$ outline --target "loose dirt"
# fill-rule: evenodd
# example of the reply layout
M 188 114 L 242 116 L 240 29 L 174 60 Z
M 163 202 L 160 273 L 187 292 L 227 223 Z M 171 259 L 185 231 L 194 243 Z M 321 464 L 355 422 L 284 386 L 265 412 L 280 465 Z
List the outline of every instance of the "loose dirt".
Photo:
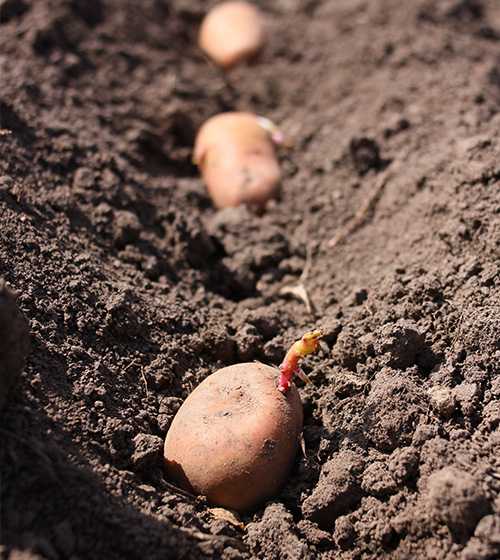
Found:
M 9 559 L 320 559 L 492 560 L 500 555 L 500 9 L 496 0 L 281 0 L 256 3 L 264 13 L 268 39 L 261 61 L 224 74 L 207 62 L 195 40 L 209 1 L 195 0 L 1 0 L 0 271 L 0 347 L 3 407 L 0 413 L 1 555 Z M 254 359 L 277 367 L 289 347 L 303 332 L 320 325 L 326 330 L 322 350 L 303 363 L 314 387 L 297 382 L 304 405 L 304 445 L 285 487 L 265 508 L 239 519 L 175 488 L 165 476 L 161 462 L 163 439 L 180 404 L 199 382 L 223 366 Z M 261 217 L 244 208 L 216 211 L 190 158 L 196 132 L 208 117 L 225 110 L 251 111 L 276 121 L 293 145 L 279 154 L 284 177 L 282 198 Z

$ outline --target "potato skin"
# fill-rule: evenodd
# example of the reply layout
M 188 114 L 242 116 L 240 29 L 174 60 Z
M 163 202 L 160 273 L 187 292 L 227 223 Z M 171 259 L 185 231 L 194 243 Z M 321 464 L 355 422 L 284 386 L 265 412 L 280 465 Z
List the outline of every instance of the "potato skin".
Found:
M 219 208 L 223 208 L 245 204 L 258 213 L 264 212 L 268 201 L 279 197 L 281 185 L 281 171 L 272 139 L 270 133 L 259 124 L 256 116 L 250 113 L 240 112 L 228 112 L 216 115 L 205 122 L 199 130 L 194 146 L 193 161 L 198 164 L 201 173 L 213 202 Z
M 196 494 L 205 495 L 210 504 L 244 513 L 252 512 L 269 499 L 280 489 L 289 472 L 298 448 L 303 421 L 302 402 L 294 384 L 286 395 L 277 390 L 279 369 L 254 362 L 238 364 L 221 369 L 204 380 L 186 399 L 174 419 L 165 440 L 164 453 L 164 463 L 168 477 L 182 488 Z
M 202 50 L 219 66 L 224 69 L 230 69 L 242 62 L 254 60 L 261 52 L 264 42 L 264 32 L 259 13 L 256 7 L 249 3 L 241 0 L 233 0 L 218 4 L 209 11 L 202 22 L 199 33 L 199 44 Z

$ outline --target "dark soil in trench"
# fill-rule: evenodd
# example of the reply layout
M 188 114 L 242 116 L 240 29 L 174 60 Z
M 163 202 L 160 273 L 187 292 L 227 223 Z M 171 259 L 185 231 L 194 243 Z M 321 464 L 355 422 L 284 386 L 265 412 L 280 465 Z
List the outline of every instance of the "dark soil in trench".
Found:
M 500 556 L 500 7 L 496 0 L 371 0 L 297 0 L 259 1 L 267 23 L 268 41 L 260 64 L 223 74 L 208 63 L 196 45 L 197 29 L 209 3 L 199 0 L 1 0 L 0 277 L 0 369 L 4 404 L 0 416 L 1 506 L 1 554 L 7 558 L 80 559 L 251 558 L 274 559 L 492 559 Z M 326 330 L 324 348 L 303 364 L 315 386 L 298 383 L 305 411 L 304 445 L 286 485 L 276 499 L 238 525 L 170 485 L 161 468 L 162 443 L 176 409 L 197 383 L 222 366 L 254 359 L 277 366 L 292 342 L 318 324 Z M 243 208 L 215 211 L 190 157 L 196 130 L 212 114 L 230 109 L 251 111 L 275 120 L 294 144 L 279 156 L 284 175 L 282 199 L 260 217 Z M 282 289 L 302 285 L 312 305 Z M 26 349 L 29 322 L 29 350 L 19 383 L 13 383 Z M 329 241 L 342 231 L 346 234 L 335 244 Z

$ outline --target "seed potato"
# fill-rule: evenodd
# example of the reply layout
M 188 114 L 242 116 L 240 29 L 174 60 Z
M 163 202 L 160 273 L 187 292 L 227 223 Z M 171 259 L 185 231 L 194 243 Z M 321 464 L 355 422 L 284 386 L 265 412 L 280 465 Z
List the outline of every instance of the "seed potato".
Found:
M 228 112 L 213 116 L 202 125 L 196 138 L 193 154 L 193 162 L 197 164 L 215 206 L 223 208 L 245 204 L 258 213 L 264 212 L 269 201 L 279 197 L 281 186 L 281 171 L 274 146 L 283 141 L 273 130 L 271 121 L 246 112 Z
M 208 377 L 189 395 L 174 418 L 165 441 L 164 460 L 166 471 L 170 479 L 182 488 L 193 493 L 205 496 L 211 505 L 235 510 L 241 513 L 250 513 L 274 496 L 283 484 L 289 472 L 299 444 L 303 420 L 302 403 L 296 386 L 292 384 L 286 394 L 278 390 L 279 369 L 254 362 L 233 365 L 222 369 Z
M 224 69 L 229 69 L 243 62 L 250 62 L 256 59 L 263 47 L 264 41 L 264 31 L 259 12 L 256 7 L 249 3 L 241 0 L 232 0 L 215 5 L 207 14 L 202 22 L 199 33 L 199 43 L 202 50 L 219 66 Z

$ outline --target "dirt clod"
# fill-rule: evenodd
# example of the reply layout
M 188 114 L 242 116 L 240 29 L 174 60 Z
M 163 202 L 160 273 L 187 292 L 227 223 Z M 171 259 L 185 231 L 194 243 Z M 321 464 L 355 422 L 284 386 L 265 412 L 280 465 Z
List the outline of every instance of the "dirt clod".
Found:
M 378 168 L 380 164 L 380 152 L 377 143 L 373 139 L 362 137 L 364 138 L 355 138 L 350 141 L 350 152 L 355 168 L 359 175 L 363 175 L 367 173 L 368 170 Z
M 475 478 L 470 474 L 452 467 L 448 467 L 430 475 L 428 483 L 428 499 L 431 516 L 438 521 L 445 523 L 456 535 L 463 536 L 472 534 L 479 520 L 489 512 L 490 507 L 487 499 L 482 489 Z

